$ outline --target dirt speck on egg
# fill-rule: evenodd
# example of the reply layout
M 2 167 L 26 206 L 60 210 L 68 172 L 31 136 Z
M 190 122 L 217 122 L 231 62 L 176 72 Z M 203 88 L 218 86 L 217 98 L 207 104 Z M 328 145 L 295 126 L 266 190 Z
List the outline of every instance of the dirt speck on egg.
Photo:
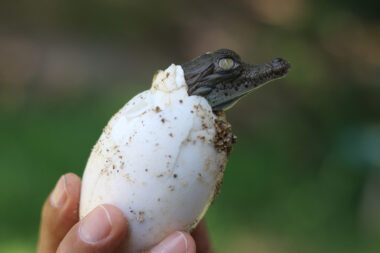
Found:
M 138 214 L 137 218 L 136 218 L 138 223 L 143 223 L 145 220 L 144 216 L 145 212 L 141 210 L 137 212 L 139 213 Z
M 158 106 L 157 105 L 154 109 L 155 112 L 157 113 L 161 112 L 161 108 Z

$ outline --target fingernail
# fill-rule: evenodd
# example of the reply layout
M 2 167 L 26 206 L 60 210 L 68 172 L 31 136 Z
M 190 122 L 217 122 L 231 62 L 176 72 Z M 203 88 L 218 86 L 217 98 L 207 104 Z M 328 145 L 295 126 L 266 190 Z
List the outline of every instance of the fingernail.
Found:
M 82 240 L 90 244 L 93 244 L 107 237 L 110 233 L 112 228 L 112 224 L 111 219 L 109 213 L 106 208 L 101 204 L 82 220 L 79 229 L 79 233 Z
M 171 235 L 157 245 L 153 248 L 152 247 L 151 253 L 187 253 L 188 251 L 188 242 L 186 236 L 181 232 L 175 232 L 175 233 Z
M 66 179 L 64 175 L 58 180 L 50 199 L 51 203 L 51 204 L 57 208 L 59 208 L 63 206 L 67 198 L 66 189 Z

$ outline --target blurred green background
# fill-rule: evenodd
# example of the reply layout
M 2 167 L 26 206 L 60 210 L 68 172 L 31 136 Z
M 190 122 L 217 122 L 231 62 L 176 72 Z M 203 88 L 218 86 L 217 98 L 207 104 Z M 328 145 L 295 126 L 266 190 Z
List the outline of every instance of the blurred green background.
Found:
M 71 172 L 81 175 L 90 151 L 110 117 L 134 95 L 149 88 L 153 74 L 171 63 L 182 63 L 205 52 L 221 48 L 234 49 L 249 63 L 262 63 L 281 56 L 291 62 L 292 68 L 287 77 L 254 92 L 227 113 L 238 139 L 230 158 L 221 192 L 207 214 L 210 233 L 218 252 L 380 252 L 380 14 L 378 1 L 279 0 L 159 1 L 112 1 L 92 0 L 72 1 L 21 0 L 0 2 L 0 252 L 34 252 L 42 204 L 62 173 Z

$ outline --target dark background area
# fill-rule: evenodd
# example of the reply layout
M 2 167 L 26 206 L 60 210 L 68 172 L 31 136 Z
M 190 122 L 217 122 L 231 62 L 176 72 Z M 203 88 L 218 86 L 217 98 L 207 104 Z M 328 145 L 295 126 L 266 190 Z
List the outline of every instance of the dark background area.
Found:
M 380 252 L 380 216 L 380 9 L 377 1 L 278 0 L 160 1 L 97 1 L 93 0 L 73 1 L 20 0 L 0 2 L 0 252 L 34 252 L 37 238 L 41 205 L 62 173 L 71 171 L 81 176 L 91 149 L 110 117 L 137 93 L 149 88 L 155 70 L 165 68 L 171 63 L 180 64 L 205 52 L 221 48 L 234 49 L 246 62 L 261 63 L 281 56 L 291 62 L 292 68 L 287 77 L 255 91 L 226 113 L 238 139 L 230 158 L 221 192 L 207 214 L 211 236 L 218 252 Z

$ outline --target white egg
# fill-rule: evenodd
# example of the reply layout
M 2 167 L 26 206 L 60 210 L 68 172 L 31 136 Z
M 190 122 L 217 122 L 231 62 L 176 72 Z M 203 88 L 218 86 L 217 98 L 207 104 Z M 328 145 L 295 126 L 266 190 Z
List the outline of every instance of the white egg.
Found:
M 174 64 L 167 69 L 156 74 L 153 80 L 152 88 L 137 95 L 112 117 L 93 149 L 84 172 L 80 204 L 80 217 L 82 218 L 97 206 L 105 203 L 114 205 L 121 209 L 129 221 L 130 238 L 124 246 L 125 252 L 138 252 L 148 249 L 176 230 L 190 231 L 203 216 L 217 193 L 222 180 L 230 141 L 224 142 L 224 136 L 231 137 L 230 133 L 225 134 L 220 128 L 221 116 L 216 116 L 205 98 L 198 96 L 189 96 L 182 67 Z M 221 123 L 222 128 L 227 125 L 227 133 L 230 129 L 227 123 Z

